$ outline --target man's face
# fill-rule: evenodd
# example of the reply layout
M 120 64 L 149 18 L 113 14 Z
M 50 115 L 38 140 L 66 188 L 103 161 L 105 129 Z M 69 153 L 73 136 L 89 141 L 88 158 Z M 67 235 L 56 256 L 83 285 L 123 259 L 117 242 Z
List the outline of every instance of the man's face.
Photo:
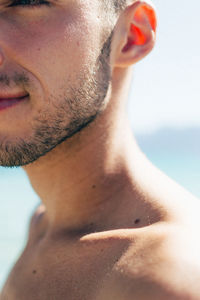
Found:
M 108 63 L 108 54 L 110 39 L 104 41 L 102 37 L 102 22 L 98 14 L 98 1 L 90 0 L 53 0 L 49 2 L 34 0 L 3 0 L 0 9 L 0 54 L 3 58 L 0 68 L 0 95 L 7 93 L 13 95 L 17 93 L 28 94 L 26 98 L 15 105 L 0 111 L 0 164 L 5 166 L 24 165 L 33 161 L 43 155 L 65 139 L 71 136 L 92 121 L 101 110 L 104 103 L 104 99 L 108 89 L 110 77 L 110 68 Z

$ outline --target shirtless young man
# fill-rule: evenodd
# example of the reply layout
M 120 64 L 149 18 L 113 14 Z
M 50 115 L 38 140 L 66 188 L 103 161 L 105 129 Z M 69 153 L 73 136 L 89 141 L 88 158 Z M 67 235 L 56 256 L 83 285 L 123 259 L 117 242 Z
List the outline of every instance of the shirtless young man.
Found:
M 152 165 L 138 148 L 131 131 L 125 111 L 126 101 L 131 78 L 131 66 L 150 52 L 155 43 L 156 21 L 155 10 L 152 4 L 144 1 L 134 0 L 124 3 L 119 0 L 1 0 L 0 15 L 0 114 L 0 164 L 6 166 L 23 166 L 42 202 L 32 217 L 27 245 L 12 271 L 1 293 L 0 300 L 171 300 L 180 299 L 195 300 L 200 299 L 200 276 L 199 201 L 163 174 Z

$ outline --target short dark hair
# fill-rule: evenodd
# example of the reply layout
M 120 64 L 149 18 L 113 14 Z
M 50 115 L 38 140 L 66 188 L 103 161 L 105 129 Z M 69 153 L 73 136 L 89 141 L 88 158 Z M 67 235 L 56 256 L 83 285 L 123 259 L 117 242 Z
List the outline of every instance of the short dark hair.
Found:
M 128 0 L 100 0 L 103 5 L 104 9 L 111 9 L 117 14 L 121 12 L 126 7 Z
M 116 13 L 117 13 L 123 10 L 123 8 L 124 10 L 127 4 L 127 0 L 110 0 L 113 1 L 114 8 Z

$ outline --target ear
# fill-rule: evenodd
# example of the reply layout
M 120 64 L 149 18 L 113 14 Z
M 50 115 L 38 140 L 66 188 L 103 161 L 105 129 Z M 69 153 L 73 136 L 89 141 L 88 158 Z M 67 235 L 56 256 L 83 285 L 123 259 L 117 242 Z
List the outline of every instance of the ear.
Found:
M 111 47 L 111 64 L 112 68 L 119 67 L 123 68 L 131 65 L 142 59 L 144 57 L 151 51 L 154 46 L 155 42 L 156 30 L 157 23 L 155 9 L 150 2 L 136 0 L 133 4 L 127 7 L 121 14 L 115 27 Z

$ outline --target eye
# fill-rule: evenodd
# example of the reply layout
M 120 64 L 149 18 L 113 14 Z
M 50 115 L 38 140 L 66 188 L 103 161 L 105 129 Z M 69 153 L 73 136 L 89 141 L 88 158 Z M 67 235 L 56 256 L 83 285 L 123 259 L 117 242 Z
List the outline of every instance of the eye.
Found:
M 17 7 L 15 6 L 21 7 L 32 8 L 39 7 L 43 5 L 51 6 L 49 5 L 51 4 L 47 1 L 43 0 L 15 0 L 13 1 L 12 1 L 10 5 L 7 7 Z

